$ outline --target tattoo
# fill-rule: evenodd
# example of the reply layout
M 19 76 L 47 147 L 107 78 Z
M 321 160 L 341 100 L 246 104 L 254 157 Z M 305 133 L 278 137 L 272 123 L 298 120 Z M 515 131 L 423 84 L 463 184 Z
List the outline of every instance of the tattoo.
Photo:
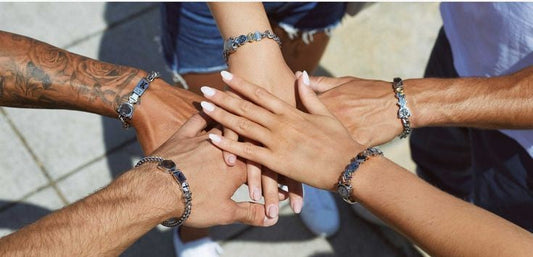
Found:
M 18 35 L 0 31 L 0 105 L 20 107 L 63 108 L 89 111 L 104 110 L 114 110 L 128 93 L 126 89 L 133 88 L 132 82 L 138 76 L 139 70 L 132 68 L 98 61 L 68 52 L 42 42 Z

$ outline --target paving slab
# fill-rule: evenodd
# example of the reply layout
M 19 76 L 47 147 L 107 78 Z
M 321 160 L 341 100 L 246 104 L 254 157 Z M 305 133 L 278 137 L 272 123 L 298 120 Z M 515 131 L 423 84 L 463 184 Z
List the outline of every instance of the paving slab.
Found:
M 142 157 L 142 150 L 137 142 L 131 142 L 125 146 L 102 158 L 101 158 L 61 180 L 57 181 L 58 188 L 70 203 L 74 202 L 90 194 L 107 185 L 115 178 L 124 172 L 132 168 L 137 161 Z
M 119 121 L 84 112 L 61 110 L 46 110 L 11 108 L 4 108 L 8 116 L 13 122 L 39 160 L 53 179 L 57 179 L 97 158 L 102 156 L 108 151 L 135 137 L 134 130 L 123 130 Z
M 437 3 L 376 3 L 362 11 L 354 17 L 345 17 L 341 25 L 333 31 L 330 42 L 322 59 L 320 65 L 334 76 L 353 76 L 391 81 L 394 76 L 405 78 L 422 76 L 432 47 L 442 23 Z
M 124 19 L 132 16 L 148 8 L 154 8 L 158 5 L 155 3 L 138 3 L 134 4 L 126 3 L 49 3 L 12 3 L 5 2 L 0 4 L 0 30 L 7 31 L 32 37 L 59 47 L 65 47 L 75 42 L 102 31 L 108 27 L 108 24 L 114 24 Z
M 31 195 L 22 202 L 17 203 L 7 210 L 0 212 L 0 237 L 8 234 L 22 227 L 31 223 L 55 210 L 64 206 L 63 202 L 52 187 L 47 187 Z M 5 203 L 4 199 L 0 199 L 0 203 Z
M 12 201 L 16 201 L 20 199 L 41 187 L 49 183 L 42 171 L 33 158 L 29 151 L 25 148 L 24 144 L 9 124 L 5 116 L 0 112 L 0 137 L 0 162 L 0 208 Z

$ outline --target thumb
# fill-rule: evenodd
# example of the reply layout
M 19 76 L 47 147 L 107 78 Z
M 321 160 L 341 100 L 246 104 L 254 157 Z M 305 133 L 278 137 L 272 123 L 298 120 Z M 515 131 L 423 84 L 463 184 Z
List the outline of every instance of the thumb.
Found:
M 274 218 L 270 218 L 265 215 L 266 211 L 264 205 L 258 203 L 246 202 L 240 202 L 236 204 L 235 214 L 234 216 L 235 220 L 244 224 L 256 226 L 260 226 L 265 227 L 271 226 L 277 223 L 279 216 Z
M 196 113 L 187 120 L 176 133 L 176 137 L 181 138 L 190 138 L 195 136 L 203 130 L 207 125 L 207 121 L 200 113 Z
M 319 99 L 314 91 L 310 87 L 310 82 L 309 77 L 306 71 L 304 71 L 298 80 L 298 92 L 302 103 L 306 108 L 308 112 L 312 114 L 316 114 L 328 116 L 332 116 L 332 115 L 327 108 Z

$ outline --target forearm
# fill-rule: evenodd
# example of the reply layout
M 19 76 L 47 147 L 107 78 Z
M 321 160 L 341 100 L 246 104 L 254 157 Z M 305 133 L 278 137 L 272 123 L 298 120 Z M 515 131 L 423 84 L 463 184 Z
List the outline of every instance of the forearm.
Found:
M 71 53 L 42 42 L 23 36 L 0 31 L 0 105 L 4 106 L 36 108 L 57 108 L 87 111 L 111 117 L 117 116 L 115 110 L 121 101 L 131 90 L 140 79 L 145 76 L 145 72 L 134 68 L 105 63 Z
M 505 76 L 489 78 L 432 79 L 414 79 L 405 81 L 405 87 L 408 103 L 412 108 L 412 122 L 415 127 L 433 126 L 444 125 L 499 129 L 528 129 L 533 128 L 533 65 L 519 72 Z
M 264 39 L 257 42 L 247 43 L 239 47 L 236 52 L 229 55 L 228 62 L 229 70 L 233 73 L 245 78 L 249 81 L 265 88 L 279 97 L 288 102 L 295 104 L 294 85 L 295 78 L 292 72 L 285 62 L 279 45 L 273 40 L 269 39 Z M 272 29 L 262 3 L 258 2 L 250 3 L 224 3 L 218 2 L 209 4 L 210 9 L 216 21 L 221 34 L 224 39 L 257 31 L 263 32 Z
M 124 174 L 107 187 L 92 195 L 72 205 L 51 214 L 33 224 L 18 231 L 0 240 L 0 256 L 117 256 L 140 237 L 161 222 L 173 216 L 179 216 L 183 208 L 179 200 L 181 196 L 179 190 L 168 174 L 146 168 L 156 165 L 146 164 L 144 170 L 136 169 Z
M 385 158 L 372 158 L 360 167 L 353 177 L 352 182 L 354 189 L 352 196 L 357 199 L 374 213 L 386 221 L 414 241 L 433 256 L 528 256 L 533 250 L 533 237 L 530 233 L 511 223 L 489 212 L 447 194 L 431 186 Z

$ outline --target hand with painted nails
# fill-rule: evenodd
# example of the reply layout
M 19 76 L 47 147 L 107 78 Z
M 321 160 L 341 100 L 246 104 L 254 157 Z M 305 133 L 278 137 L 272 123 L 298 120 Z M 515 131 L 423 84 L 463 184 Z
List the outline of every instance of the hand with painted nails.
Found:
M 204 91 L 209 92 L 205 96 L 215 104 L 204 102 L 200 103 L 205 113 L 225 127 L 231 128 L 239 134 L 261 143 L 263 146 L 234 141 L 216 134 L 209 135 L 212 142 L 222 149 L 247 159 L 260 163 L 278 173 L 298 181 L 323 189 L 334 190 L 340 175 L 342 171 L 354 155 L 362 151 L 364 147 L 353 140 L 350 134 L 338 120 L 329 112 L 309 86 L 309 77 L 305 71 L 298 80 L 298 92 L 301 100 L 308 113 L 299 110 L 274 96 L 264 89 L 250 83 L 236 76 L 225 76 L 224 81 L 235 91 L 251 101 L 247 101 L 211 88 L 204 87 Z

